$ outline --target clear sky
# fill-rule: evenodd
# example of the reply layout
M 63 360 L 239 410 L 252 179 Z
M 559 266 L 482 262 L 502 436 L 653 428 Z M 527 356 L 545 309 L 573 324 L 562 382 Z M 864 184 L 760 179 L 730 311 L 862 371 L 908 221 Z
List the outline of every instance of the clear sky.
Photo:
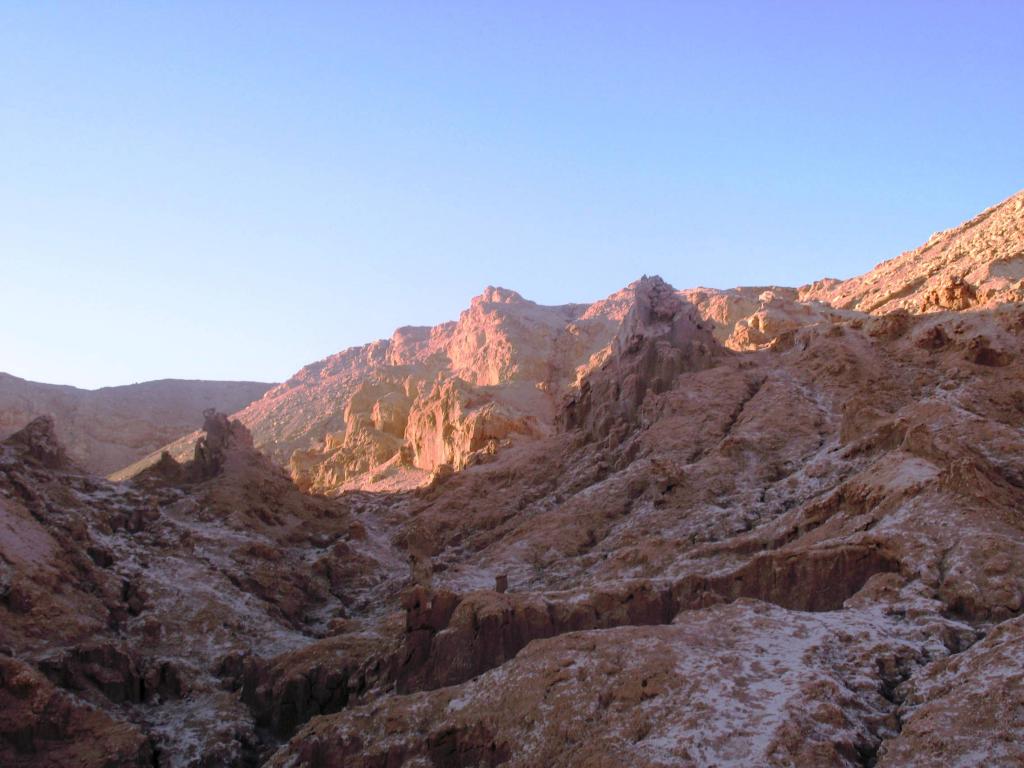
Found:
M 9 2 L 0 12 L 0 369 L 26 378 L 89 387 L 166 377 L 282 380 L 302 365 L 351 345 L 389 335 L 394 326 L 452 320 L 486 284 L 506 286 L 544 304 L 595 300 L 648 272 L 677 285 L 794 284 L 860 273 L 1024 188 L 1024 2 L 1003 2 L 501 2 L 317 3 L 283 2 Z

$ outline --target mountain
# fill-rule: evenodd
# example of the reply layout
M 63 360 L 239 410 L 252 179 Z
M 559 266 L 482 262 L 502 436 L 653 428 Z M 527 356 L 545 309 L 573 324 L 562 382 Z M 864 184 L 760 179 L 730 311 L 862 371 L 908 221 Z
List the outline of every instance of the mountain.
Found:
M 252 431 L 257 447 L 282 464 L 290 464 L 293 476 L 301 488 L 322 491 L 341 488 L 355 478 L 362 488 L 375 482 L 406 487 L 422 484 L 442 464 L 458 469 L 514 437 L 550 434 L 559 398 L 590 367 L 597 364 L 632 304 L 633 286 L 593 305 L 541 306 L 505 289 L 488 287 L 457 320 L 434 327 L 399 328 L 391 338 L 352 348 L 308 366 L 235 415 Z M 167 448 L 178 458 L 190 455 L 195 435 Z M 158 452 L 116 476 L 126 478 L 160 457 Z
M 424 485 L 434 472 L 459 470 L 472 463 L 489 460 L 500 446 L 551 434 L 560 404 L 588 373 L 607 359 L 637 304 L 637 293 L 652 281 L 647 277 L 593 304 L 539 305 L 508 289 L 489 287 L 473 300 L 457 321 L 433 327 L 403 327 L 386 339 L 344 351 L 306 367 L 234 415 L 251 430 L 258 448 L 288 469 L 301 489 L 322 493 L 354 489 L 396 490 Z M 798 302 L 796 289 L 768 287 L 721 290 L 701 288 L 678 292 L 680 297 L 694 303 L 714 337 L 732 349 L 759 349 L 807 323 L 850 316 L 816 302 Z M 198 435 L 192 433 L 111 476 L 125 480 L 158 460 L 165 450 L 180 460 L 190 455 Z
M 455 324 L 408 332 L 313 365 L 263 398 L 267 433 L 301 447 L 320 408 L 332 408 L 344 430 L 334 453 L 368 457 L 374 440 L 399 453 L 393 489 L 360 470 L 343 482 L 368 486 L 325 495 L 304 493 L 259 438 L 241 419 L 209 411 L 187 459 L 163 455 L 122 483 L 92 476 L 67 457 L 54 422 L 43 416 L 0 444 L 0 764 L 7 766 L 395 766 L 551 768 L 701 765 L 927 767 L 1024 764 L 1024 490 L 1024 301 L 996 301 L 955 309 L 913 304 L 888 311 L 829 305 L 807 294 L 843 285 L 677 290 L 657 277 L 644 277 L 603 304 L 542 308 L 505 290 L 486 291 Z M 532 429 L 495 438 L 497 415 Z M 419 454 L 443 460 L 431 470 L 415 465 Z
M 201 412 L 208 407 L 233 413 L 261 397 L 272 385 L 255 382 L 231 382 L 164 380 L 92 390 L 32 382 L 0 372 L 0 438 L 6 437 L 41 415 L 51 415 L 55 420 L 58 438 L 66 445 L 69 456 L 83 467 L 99 474 L 108 474 L 145 456 L 161 446 L 195 430 L 202 423 Z
M 496 448 L 522 438 L 549 434 L 557 407 L 586 373 L 610 355 L 610 346 L 635 301 L 636 283 L 594 304 L 541 306 L 508 289 L 488 287 L 456 321 L 433 327 L 400 327 L 391 338 L 349 349 L 310 365 L 236 414 L 252 432 L 258 448 L 289 469 L 302 489 L 330 493 L 355 488 L 391 490 L 421 485 L 437 470 L 458 469 L 491 455 Z M 1022 191 L 956 228 L 933 235 L 925 245 L 882 264 L 862 276 L 844 281 L 827 278 L 800 288 L 772 286 L 725 289 L 696 288 L 679 291 L 680 297 L 694 304 L 719 343 L 738 352 L 765 348 L 808 324 L 849 321 L 859 316 L 903 310 L 918 312 L 994 307 L 1006 302 L 1024 300 L 1024 195 Z M 197 435 L 192 434 L 115 473 L 125 479 L 158 459 L 164 449 L 180 459 L 190 454 Z

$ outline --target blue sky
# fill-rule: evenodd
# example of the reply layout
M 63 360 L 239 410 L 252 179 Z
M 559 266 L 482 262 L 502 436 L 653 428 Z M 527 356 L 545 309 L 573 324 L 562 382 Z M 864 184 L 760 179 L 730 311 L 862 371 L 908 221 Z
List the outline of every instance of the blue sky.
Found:
M 166 377 L 281 380 L 302 365 L 351 345 L 389 335 L 394 326 L 451 320 L 487 284 L 507 286 L 543 303 L 595 300 L 648 272 L 678 285 L 799 284 L 824 276 L 854 276 L 1024 187 L 1024 2 L 639 2 L 241 3 L 3 3 L 0 13 L 0 369 L 26 378 L 91 387 Z

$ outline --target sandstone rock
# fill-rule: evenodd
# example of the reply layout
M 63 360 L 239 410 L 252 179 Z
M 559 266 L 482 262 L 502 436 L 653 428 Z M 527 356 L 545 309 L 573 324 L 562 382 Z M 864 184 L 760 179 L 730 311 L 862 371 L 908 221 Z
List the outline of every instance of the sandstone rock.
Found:
M 925 312 L 931 309 L 962 310 L 967 309 L 977 302 L 977 293 L 973 286 L 960 275 L 950 275 L 944 283 L 928 292 L 923 298 L 920 311 Z
M 406 435 L 412 450 L 413 463 L 421 469 L 432 470 L 442 465 L 449 465 L 456 471 L 466 466 L 471 454 L 487 447 L 493 442 L 500 441 L 515 435 L 536 436 L 543 434 L 544 428 L 535 418 L 494 401 L 479 389 L 459 379 L 452 379 L 434 385 L 430 392 L 415 401 Z
M 671 388 L 679 374 L 712 365 L 718 346 L 692 306 L 683 302 L 672 288 L 658 278 L 644 278 L 636 286 L 636 301 L 614 341 L 612 355 L 600 369 L 590 374 L 563 407 L 559 423 L 566 429 L 582 428 L 591 438 L 604 438 L 616 430 L 634 423 L 648 393 L 656 395 Z

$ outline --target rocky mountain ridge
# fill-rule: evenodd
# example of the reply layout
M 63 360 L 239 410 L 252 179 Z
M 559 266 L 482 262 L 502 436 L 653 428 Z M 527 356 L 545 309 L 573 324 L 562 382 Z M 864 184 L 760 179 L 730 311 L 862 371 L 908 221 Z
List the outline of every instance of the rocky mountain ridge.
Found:
M 303 490 L 333 493 L 350 489 L 404 490 L 425 484 L 435 472 L 457 471 L 475 462 L 488 461 L 499 447 L 551 434 L 561 402 L 576 390 L 586 375 L 610 357 L 636 307 L 638 294 L 653 280 L 647 277 L 592 305 L 541 306 L 508 289 L 490 288 L 474 299 L 458 321 L 431 328 L 401 327 L 391 338 L 345 351 L 305 368 L 235 415 L 252 430 L 258 448 L 289 469 L 292 477 Z M 796 289 L 769 288 L 697 289 L 676 292 L 679 298 L 694 304 L 706 329 L 729 349 L 751 350 L 769 346 L 779 337 L 811 322 L 825 322 L 857 314 L 832 309 L 818 302 L 798 302 Z M 164 450 L 179 460 L 189 456 L 199 433 L 193 433 L 112 475 L 125 480 L 159 459 Z
M 899 310 L 922 312 L 992 307 L 1002 303 L 1024 301 L 1024 190 L 954 228 L 933 234 L 924 245 L 881 264 L 864 275 L 844 281 L 823 281 L 801 289 L 799 298 L 818 300 L 840 309 L 854 309 L 875 314 L 883 314 Z
M 488 457 L 503 444 L 550 434 L 559 403 L 573 392 L 585 374 L 611 355 L 613 342 L 636 301 L 637 282 L 593 305 L 541 306 L 507 289 L 488 287 L 456 321 L 433 327 L 400 327 L 391 338 L 344 351 L 306 367 L 235 415 L 252 430 L 257 447 L 288 468 L 302 489 L 325 493 L 355 488 L 390 490 L 420 486 L 435 472 L 457 470 Z M 883 264 L 862 276 L 843 281 L 827 279 L 796 289 L 774 286 L 725 289 L 694 288 L 677 292 L 694 306 L 719 343 L 737 352 L 768 348 L 804 326 L 848 321 L 871 314 L 991 308 L 1005 302 L 1024 300 L 1024 191 L 958 227 L 932 236 L 924 246 Z M 158 458 L 164 448 L 179 459 L 190 455 L 196 434 L 153 452 L 147 459 L 114 475 L 122 480 Z
M 327 491 L 356 486 L 416 487 L 439 468 L 460 469 L 518 436 L 538 437 L 550 433 L 561 396 L 590 367 L 598 363 L 632 305 L 633 285 L 594 305 L 540 306 L 507 289 L 487 288 L 456 321 L 431 328 L 409 327 L 398 329 L 391 338 L 344 351 L 307 367 L 235 416 L 252 431 L 257 446 L 281 464 L 289 464 L 293 478 L 304 490 Z M 166 448 L 177 459 L 190 455 L 194 436 Z M 149 459 L 116 475 L 126 478 L 160 457 L 156 451 Z

